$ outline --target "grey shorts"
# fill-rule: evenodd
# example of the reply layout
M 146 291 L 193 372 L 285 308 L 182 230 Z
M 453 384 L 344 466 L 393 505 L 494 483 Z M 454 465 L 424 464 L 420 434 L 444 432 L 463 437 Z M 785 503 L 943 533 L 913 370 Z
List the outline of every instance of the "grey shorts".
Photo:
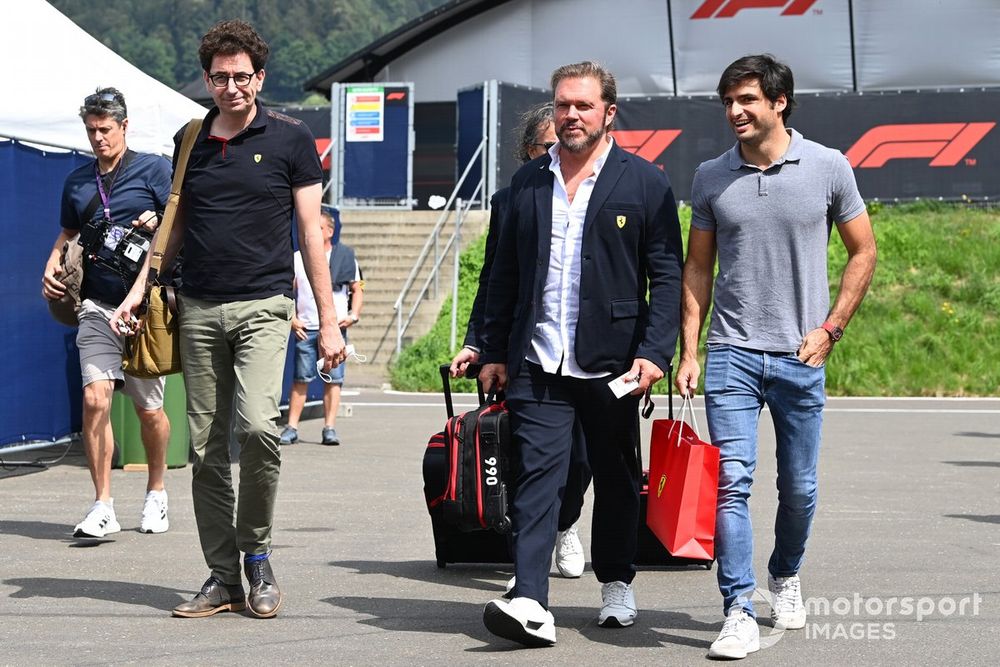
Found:
M 76 340 L 79 349 L 82 380 L 83 387 L 103 379 L 115 382 L 115 387 L 131 398 L 137 407 L 149 410 L 160 408 L 163 404 L 165 378 L 141 379 L 126 375 L 121 368 L 123 345 L 119 337 L 111 330 L 109 322 L 115 308 L 99 301 L 84 299 L 78 315 L 80 322 Z

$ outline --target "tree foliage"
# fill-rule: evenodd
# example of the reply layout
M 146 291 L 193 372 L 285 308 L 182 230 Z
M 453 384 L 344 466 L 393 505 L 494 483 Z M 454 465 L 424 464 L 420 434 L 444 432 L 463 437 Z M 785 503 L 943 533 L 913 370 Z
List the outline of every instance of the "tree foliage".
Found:
M 239 17 L 252 23 L 271 47 L 264 95 L 272 102 L 294 103 L 302 101 L 307 95 L 302 86 L 305 82 L 359 49 L 447 1 L 442 0 L 116 0 L 113 6 L 79 0 L 50 0 L 51 4 L 94 37 L 148 74 L 177 90 L 202 76 L 196 52 L 201 38 L 216 21 Z

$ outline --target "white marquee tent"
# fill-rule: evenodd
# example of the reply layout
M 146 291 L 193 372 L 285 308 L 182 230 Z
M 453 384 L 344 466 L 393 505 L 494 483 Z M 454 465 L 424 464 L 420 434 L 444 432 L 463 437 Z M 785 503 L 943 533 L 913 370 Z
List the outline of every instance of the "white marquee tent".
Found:
M 91 151 L 78 112 L 83 99 L 99 87 L 114 86 L 124 93 L 129 113 L 128 145 L 135 150 L 172 155 L 174 133 L 187 121 L 206 112 L 203 107 L 144 73 L 95 39 L 44 0 L 20 0 L 5 5 L 3 19 L 0 24 L 0 90 L 0 136 L 19 139 L 39 144 Z
M 66 175 L 92 152 L 78 110 L 85 96 L 104 86 L 117 86 L 125 95 L 129 112 L 128 145 L 135 150 L 172 155 L 174 133 L 191 118 L 204 116 L 206 109 L 148 76 L 111 51 L 42 0 L 20 0 L 4 3 L 0 29 L 0 190 L 0 228 L 5 234 L 0 249 L 0 302 L 5 306 L 5 317 L 0 320 L 0 376 L 9 379 L 0 389 L 0 448 L 30 448 L 80 430 L 81 387 L 74 331 L 50 319 L 39 290 L 40 276 L 59 229 L 60 194 Z

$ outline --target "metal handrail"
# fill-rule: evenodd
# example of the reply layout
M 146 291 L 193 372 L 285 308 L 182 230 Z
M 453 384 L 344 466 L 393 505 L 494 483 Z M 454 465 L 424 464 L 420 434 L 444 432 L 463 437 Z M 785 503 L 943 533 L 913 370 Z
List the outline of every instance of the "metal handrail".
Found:
M 330 142 L 325 150 L 320 154 L 319 159 L 321 164 L 331 153 L 336 144 L 336 138 L 330 140 Z M 335 180 L 331 178 L 322 189 L 321 196 L 325 196 Z
M 450 217 L 452 204 L 457 202 L 456 209 L 461 208 L 462 200 L 457 198 L 457 194 L 464 184 L 472 167 L 485 148 L 487 141 L 485 136 L 473 154 L 450 195 L 434 228 L 430 233 L 393 306 L 396 316 L 397 327 L 396 336 L 396 357 L 401 352 L 403 335 L 411 323 L 429 287 L 433 283 L 436 297 L 438 282 L 438 272 L 451 247 L 456 246 L 456 263 L 458 260 L 457 239 L 460 238 L 460 228 L 468 208 L 461 212 L 456 219 L 456 229 L 448 239 L 443 252 L 438 251 L 441 230 Z M 435 254 L 435 262 L 404 322 L 403 317 L 403 303 L 414 283 L 433 246 Z M 483 187 L 485 174 L 481 174 L 480 179 L 469 202 L 474 201 Z

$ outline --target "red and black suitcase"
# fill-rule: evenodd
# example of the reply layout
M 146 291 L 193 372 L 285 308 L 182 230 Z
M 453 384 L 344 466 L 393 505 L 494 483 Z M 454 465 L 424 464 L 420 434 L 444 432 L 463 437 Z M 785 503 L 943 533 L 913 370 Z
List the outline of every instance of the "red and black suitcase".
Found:
M 506 410 L 501 403 L 488 400 L 477 381 L 480 407 L 455 417 L 451 395 L 448 368 L 445 364 L 441 369 L 448 420 L 444 430 L 431 436 L 423 460 L 424 493 L 432 523 L 437 565 L 443 568 L 449 563 L 513 563 L 507 534 L 510 527 L 507 505 L 511 475 L 509 450 L 510 436 Z M 466 377 L 473 377 L 478 369 L 471 366 Z

